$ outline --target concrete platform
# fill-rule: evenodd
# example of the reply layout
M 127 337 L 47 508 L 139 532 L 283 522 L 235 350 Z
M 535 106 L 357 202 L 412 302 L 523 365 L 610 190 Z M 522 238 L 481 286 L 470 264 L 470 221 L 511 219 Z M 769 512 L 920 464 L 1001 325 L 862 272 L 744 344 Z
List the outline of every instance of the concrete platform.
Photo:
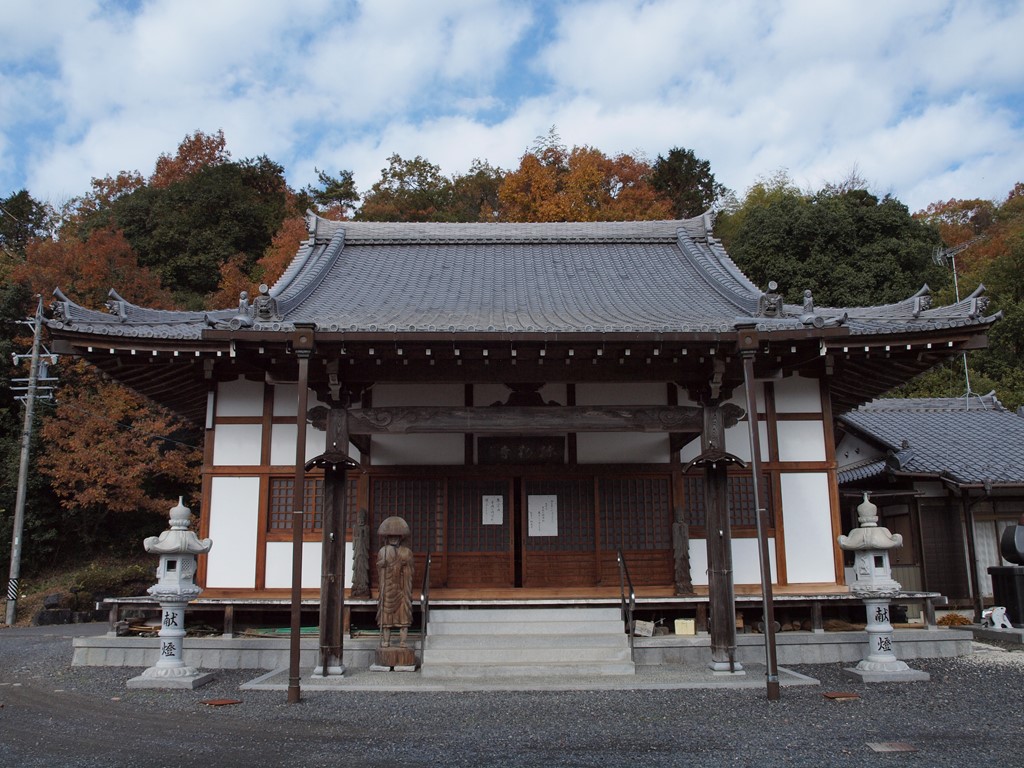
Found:
M 554 675 L 540 677 L 436 679 L 423 677 L 420 673 L 377 672 L 366 669 L 349 670 L 344 677 L 314 677 L 306 673 L 299 682 L 302 692 L 363 692 L 378 691 L 401 692 L 532 691 L 636 690 L 766 688 L 765 665 L 752 664 L 746 667 L 745 674 L 732 675 L 717 673 L 703 666 L 670 666 L 655 668 L 637 668 L 635 675 L 611 676 L 603 675 L 566 677 Z M 288 668 L 283 668 L 260 676 L 240 686 L 242 690 L 288 690 Z M 779 681 L 782 687 L 820 685 L 817 679 L 780 667 Z
M 285 638 L 262 638 L 213 636 L 186 639 L 184 658 L 189 665 L 202 669 L 249 669 L 269 671 L 288 667 L 289 661 L 289 640 Z M 780 665 L 833 663 L 856 663 L 864 657 L 865 631 L 821 632 L 781 632 L 776 635 L 777 660 Z M 149 667 L 158 658 L 159 638 L 98 636 L 76 637 L 73 642 L 73 666 Z M 633 658 L 638 671 L 644 667 L 703 666 L 710 662 L 710 637 L 706 634 L 634 638 Z M 970 655 L 973 636 L 969 629 L 896 629 L 896 657 L 907 661 L 920 658 L 941 658 Z M 378 639 L 374 636 L 345 638 L 343 663 L 348 670 L 368 669 L 373 662 Z M 737 660 L 745 666 L 764 661 L 764 637 L 757 634 L 740 634 L 737 638 Z M 304 637 L 300 644 L 300 663 L 302 668 L 312 670 L 317 663 L 318 641 L 316 637 Z M 413 637 L 412 644 L 419 650 L 419 638 Z

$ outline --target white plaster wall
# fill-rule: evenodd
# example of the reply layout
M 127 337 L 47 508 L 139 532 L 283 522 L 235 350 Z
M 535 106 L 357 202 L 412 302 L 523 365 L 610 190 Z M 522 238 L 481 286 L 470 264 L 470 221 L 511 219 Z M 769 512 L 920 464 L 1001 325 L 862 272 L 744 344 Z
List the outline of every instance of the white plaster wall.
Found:
M 241 378 L 232 381 L 218 383 L 216 403 L 216 416 L 237 416 L 260 417 L 263 412 L 263 400 L 264 384 L 260 381 L 251 381 Z
M 258 424 L 222 424 L 216 426 L 213 436 L 213 462 L 214 466 L 257 465 L 261 464 L 261 445 L 262 427 Z
M 732 538 L 734 584 L 760 584 L 761 578 L 757 538 Z M 690 539 L 690 562 L 691 580 L 694 585 L 706 586 L 709 584 L 708 571 L 707 543 L 705 539 Z M 769 537 L 768 542 L 770 564 L 773 583 L 777 582 L 776 555 L 774 537 Z
M 207 558 L 206 588 L 254 588 L 255 584 L 260 486 L 259 477 L 213 477 L 211 483 L 209 521 L 209 536 L 214 543 Z
M 779 461 L 826 461 L 826 452 L 824 442 L 824 430 L 822 422 L 808 421 L 778 421 L 777 430 L 779 445 Z
M 465 392 L 463 384 L 376 384 L 372 390 L 372 407 L 417 406 L 447 406 L 462 407 L 465 403 Z
M 781 413 L 821 413 L 821 407 L 820 382 L 816 379 L 805 378 L 800 376 L 791 376 L 775 382 L 774 387 L 776 412 Z
M 734 426 L 726 430 L 726 450 L 747 463 L 751 460 L 750 444 L 748 423 L 745 418 Z M 699 456 L 701 449 L 701 440 L 699 436 L 684 445 L 680 452 L 680 459 L 684 465 Z M 762 461 L 766 460 L 768 453 L 768 439 L 767 424 L 759 421 L 758 425 L 761 455 Z
M 273 386 L 273 415 L 283 417 L 294 417 L 297 409 L 297 384 L 278 383 Z M 313 391 L 309 390 L 307 394 L 307 410 L 324 404 Z
M 271 453 L 270 464 L 275 465 L 282 465 L 295 466 L 295 460 L 297 429 L 297 424 L 273 424 L 271 435 Z M 307 424 L 305 456 L 303 463 L 323 453 L 326 445 L 326 431 L 315 429 L 312 424 Z
M 836 452 L 837 465 L 839 469 L 859 462 L 878 459 L 884 456 L 884 452 L 856 436 L 847 433 L 840 442 Z
M 621 405 L 667 405 L 667 389 L 664 382 L 641 382 L 628 384 L 614 383 L 582 383 L 576 385 L 576 405 L 587 406 L 606 405 L 610 406 Z
M 290 588 L 292 577 L 292 542 L 275 542 L 266 543 L 266 561 L 265 588 Z M 322 543 L 305 541 L 302 546 L 302 567 L 301 584 L 302 588 L 319 588 L 321 584 Z
M 834 554 L 836 545 L 832 533 L 828 477 L 827 473 L 781 473 L 780 479 L 787 560 L 787 576 L 789 584 L 804 583 L 832 583 L 836 580 Z
M 670 459 L 670 442 L 669 435 L 665 433 L 578 433 L 577 438 L 577 460 L 579 464 L 618 463 L 667 463 Z
M 464 438 L 462 434 L 417 434 L 405 435 L 372 435 L 371 450 L 372 464 L 376 466 L 391 465 L 460 465 L 464 464 L 465 454 Z

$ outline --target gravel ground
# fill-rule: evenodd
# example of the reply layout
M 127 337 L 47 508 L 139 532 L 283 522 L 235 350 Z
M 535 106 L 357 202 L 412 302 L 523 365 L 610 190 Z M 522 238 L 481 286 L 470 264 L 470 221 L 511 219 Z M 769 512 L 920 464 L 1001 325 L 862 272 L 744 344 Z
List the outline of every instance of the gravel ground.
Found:
M 397 693 L 375 692 L 304 692 L 301 704 L 289 705 L 281 691 L 240 691 L 239 686 L 260 674 L 256 671 L 221 671 L 214 682 L 196 691 L 128 690 L 124 682 L 142 670 L 119 668 L 71 668 L 71 628 L 0 629 L 0 766 L 189 766 L 193 765 L 410 766 L 604 766 L 613 764 L 731 766 L 913 766 L 1020 765 L 1024 751 L 1024 647 L 983 645 L 971 658 L 912 661 L 911 666 L 931 673 L 931 682 L 904 684 L 862 684 L 843 677 L 841 665 L 806 665 L 790 668 L 821 681 L 821 686 L 783 687 L 780 702 L 767 702 L 763 688 L 613 691 Z M 904 744 L 917 751 L 878 753 L 871 744 Z M 857 700 L 835 701 L 822 694 L 835 691 L 859 694 Z M 238 703 L 212 707 L 202 702 L 223 697 Z

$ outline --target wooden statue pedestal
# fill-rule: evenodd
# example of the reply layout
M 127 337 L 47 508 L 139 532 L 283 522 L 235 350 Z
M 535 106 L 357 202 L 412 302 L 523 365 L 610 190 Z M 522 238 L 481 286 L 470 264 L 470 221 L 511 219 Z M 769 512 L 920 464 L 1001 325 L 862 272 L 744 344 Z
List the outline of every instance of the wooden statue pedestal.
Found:
M 417 663 L 415 652 L 413 648 L 400 646 L 392 646 L 388 647 L 376 647 L 375 662 L 370 668 L 375 671 L 415 671 Z

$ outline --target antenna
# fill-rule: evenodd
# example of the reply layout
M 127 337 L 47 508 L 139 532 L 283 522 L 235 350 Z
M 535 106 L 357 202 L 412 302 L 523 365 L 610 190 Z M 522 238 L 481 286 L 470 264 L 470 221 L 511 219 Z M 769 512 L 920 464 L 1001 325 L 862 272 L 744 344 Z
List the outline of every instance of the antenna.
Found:
M 954 280 L 955 295 L 958 304 L 960 300 L 960 296 L 955 256 L 986 237 L 981 235 L 954 246 L 943 248 L 937 245 L 932 255 L 933 261 L 940 266 L 946 266 L 948 262 L 952 269 Z M 962 352 L 962 357 L 966 388 L 965 399 L 968 408 L 972 394 L 980 398 L 971 388 L 968 369 L 966 352 Z

